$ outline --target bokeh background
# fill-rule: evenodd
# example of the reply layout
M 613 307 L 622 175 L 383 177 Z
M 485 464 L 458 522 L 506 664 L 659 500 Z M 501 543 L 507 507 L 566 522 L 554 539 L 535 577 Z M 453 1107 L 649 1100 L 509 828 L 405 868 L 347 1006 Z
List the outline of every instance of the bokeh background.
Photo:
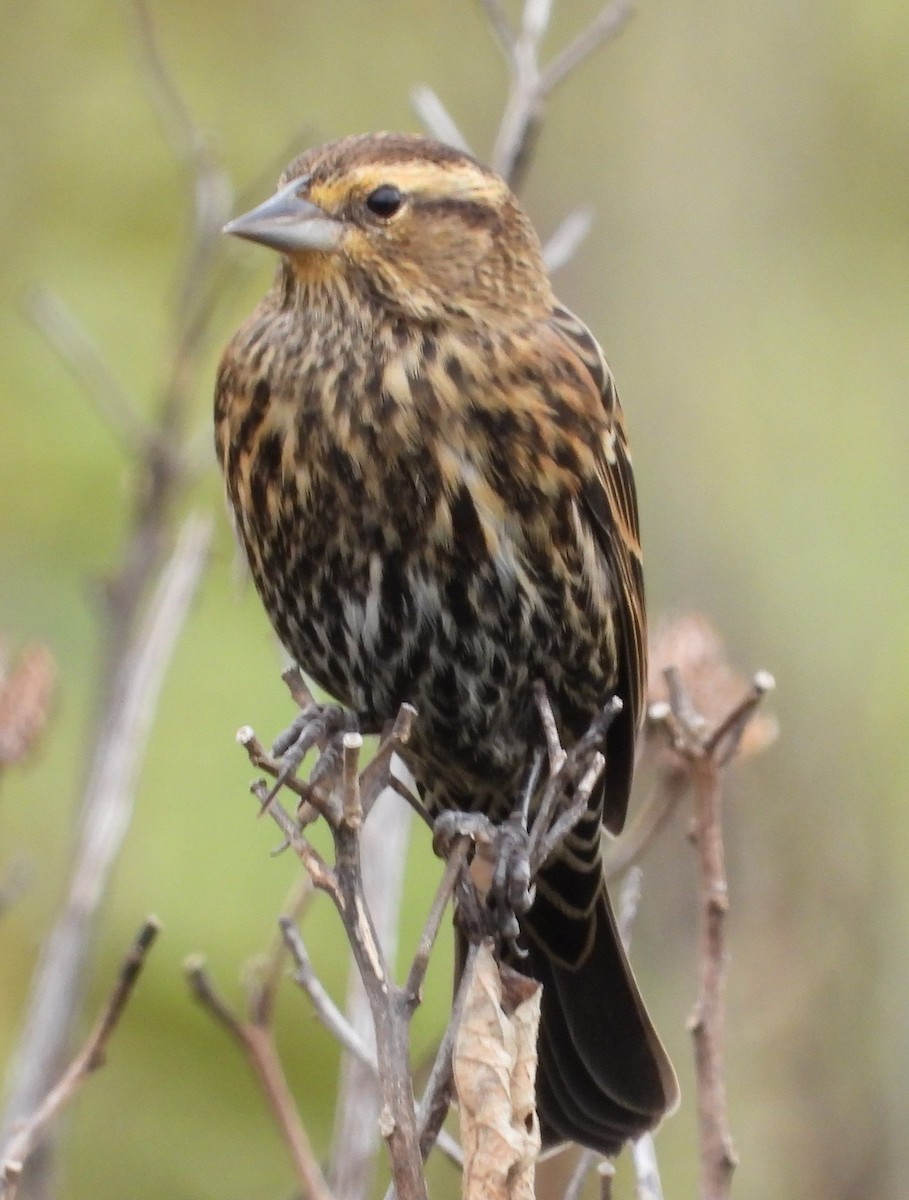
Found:
M 651 613 L 693 607 L 709 612 L 741 667 L 775 673 L 780 742 L 736 776 L 726 817 L 731 888 L 728 1068 L 732 1126 L 742 1162 L 733 1190 L 740 1199 L 865 1200 L 905 1195 L 909 1087 L 909 874 L 906 869 L 909 612 L 909 8 L 900 0 L 764 3 L 649 0 L 620 39 L 573 75 L 553 99 L 524 198 L 544 237 L 574 205 L 592 203 L 597 221 L 581 255 L 558 278 L 559 293 L 602 337 L 625 399 L 640 487 Z M 77 387 L 19 312 L 24 290 L 47 283 L 72 307 L 142 406 L 151 406 L 172 339 L 173 277 L 185 245 L 180 171 L 162 136 L 141 77 L 128 7 L 112 1 L 5 0 L 0 60 L 0 629 L 14 646 L 40 639 L 57 658 L 61 687 L 39 757 L 1 781 L 0 865 L 20 856 L 31 865 L 30 887 L 0 922 L 0 1062 L 15 1045 L 37 949 L 60 898 L 98 671 L 97 581 L 116 565 L 128 519 L 129 465 Z M 276 648 L 251 589 L 239 586 L 213 465 L 190 500 L 219 514 L 213 561 L 169 675 L 142 776 L 139 803 L 99 931 L 90 995 L 97 1004 L 141 916 L 154 910 L 166 927 L 103 1072 L 82 1094 L 65 1130 L 61 1196 L 287 1196 L 293 1183 L 284 1152 L 235 1049 L 186 996 L 181 960 L 202 950 L 227 996 L 240 997 L 243 963 L 266 945 L 296 865 L 268 856 L 275 832 L 252 818 L 247 766 L 232 737 L 246 720 L 267 736 L 289 719 Z M 370 128 L 417 128 L 407 93 L 419 81 L 436 88 L 481 156 L 489 149 L 506 87 L 503 64 L 477 2 L 367 0 L 160 0 L 151 7 L 164 53 L 192 111 L 242 190 L 288 147 Z M 693 862 L 681 818 L 653 850 L 634 947 L 645 990 L 681 1072 L 687 1100 L 657 1141 L 668 1197 L 692 1194 L 697 1173 L 686 1017 L 695 992 Z M 318 1147 L 328 1144 L 336 1053 L 297 994 L 281 1000 L 281 1040 L 300 1104 Z M 214 322 L 209 369 L 200 375 L 193 422 L 206 430 L 216 349 L 267 284 L 272 265 L 264 251 L 231 247 L 238 268 Z M 325 903 L 309 919 L 309 937 L 327 982 L 344 988 L 339 933 Z M 412 852 L 404 941 L 412 940 L 436 870 L 423 837 Z M 418 1050 L 430 1046 L 441 1025 L 449 981 L 437 963 L 417 1029 Z M 599 7 L 589 0 L 561 0 L 547 46 L 558 49 Z M 444 1165 L 432 1177 L 438 1196 L 458 1194 Z

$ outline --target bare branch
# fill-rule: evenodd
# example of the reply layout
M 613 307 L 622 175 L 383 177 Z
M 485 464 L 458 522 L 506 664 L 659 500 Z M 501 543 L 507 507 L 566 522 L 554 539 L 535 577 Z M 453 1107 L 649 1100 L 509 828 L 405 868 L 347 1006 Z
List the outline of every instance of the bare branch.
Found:
M 272 1025 L 279 986 L 284 978 L 289 948 L 280 925 L 285 921 L 293 923 L 299 920 L 308 906 L 314 892 L 314 886 L 310 874 L 302 872 L 294 883 L 279 922 L 279 930 L 268 953 L 256 963 L 248 988 L 248 1007 L 251 1019 L 255 1024 L 263 1026 Z
M 367 1200 L 374 1192 L 374 1179 L 380 1140 L 379 1124 L 382 1105 L 375 1046 L 375 1030 L 369 998 L 354 961 L 350 961 L 345 1012 L 352 1031 L 369 1047 L 375 1067 L 368 1067 L 361 1058 L 348 1056 L 342 1063 L 340 1084 L 337 1097 L 329 1177 L 339 1200 Z M 389 963 L 396 961 L 408 842 L 411 828 L 411 810 L 388 788 L 380 793 L 360 833 L 364 894 L 373 918 L 377 938 Z M 361 775 L 360 792 L 363 797 L 368 767 Z
M 343 735 L 342 784 L 342 820 L 349 829 L 357 829 L 362 825 L 363 815 L 358 774 L 359 758 L 363 743 L 363 737 L 358 733 L 347 732 Z
M 57 1084 L 23 1123 L 19 1125 L 0 1154 L 0 1200 L 14 1200 L 25 1164 L 60 1111 L 67 1106 L 90 1074 L 104 1064 L 107 1048 L 128 1003 L 149 952 L 159 931 L 158 920 L 150 917 L 145 921 L 123 961 L 115 984 L 90 1035 Z
M 542 73 L 540 85 L 543 94 L 548 94 L 597 49 L 618 36 L 634 13 L 634 5 L 626 0 L 615 0 L 604 8 L 601 12 L 575 40 L 550 62 Z
M 652 1134 L 646 1133 L 631 1145 L 637 1183 L 636 1200 L 664 1200 L 654 1141 Z
M 463 967 L 448 1024 L 436 1054 L 418 1109 L 421 1155 L 425 1161 L 437 1140 L 442 1143 L 441 1128 L 449 1109 L 453 1084 L 453 1070 L 452 1065 L 453 1049 L 460 1027 L 467 996 L 472 985 L 479 947 L 475 944 L 469 947 Z
M 444 873 L 426 921 L 403 991 L 413 1008 L 419 1004 L 421 991 L 431 952 L 440 928 L 443 915 L 451 899 L 458 880 L 466 865 L 470 839 L 462 838 L 448 857 Z
M 310 690 L 300 669 L 297 665 L 291 665 L 284 670 L 281 676 L 292 698 L 301 710 L 315 706 L 317 702 L 315 697 Z
M 775 680 L 768 671 L 759 671 L 752 679 L 750 688 L 739 704 L 733 709 L 711 734 L 705 743 L 704 749 L 707 754 L 713 757 L 722 765 L 729 761 L 736 753 L 743 734 L 748 723 L 765 696 L 775 687 Z
M 548 27 L 551 7 L 549 0 L 525 0 L 520 34 L 514 35 L 499 0 L 483 0 L 487 16 L 509 63 L 511 74 L 509 93 L 492 152 L 491 164 L 515 190 L 519 190 L 530 162 L 545 112 L 546 101 L 550 93 L 599 46 L 617 36 L 633 10 L 627 0 L 616 0 L 605 8 L 581 34 L 544 69 L 539 66 L 539 48 Z
M 250 791 L 260 803 L 261 811 L 270 815 L 281 830 L 288 848 L 294 851 L 311 877 L 316 887 L 328 893 L 340 908 L 343 904 L 336 875 L 311 843 L 300 831 L 296 824 L 263 781 L 256 781 L 250 786 Z
M 566 215 L 543 247 L 543 260 L 550 274 L 557 272 L 572 260 L 583 242 L 587 237 L 593 225 L 594 213 L 592 206 L 581 206 Z
M 501 0 L 481 0 L 492 30 L 507 61 L 511 64 L 514 60 L 516 38 L 507 17 Z
M 243 726 L 237 731 L 236 740 L 246 751 L 253 766 L 264 771 L 275 780 L 281 779 L 281 786 L 297 795 L 301 801 L 312 805 L 330 824 L 336 822 L 338 814 L 333 799 L 325 796 L 306 781 L 285 773 L 281 760 L 274 757 L 267 751 L 250 726 Z M 263 802 L 263 806 L 276 794 L 278 789 L 267 790 Z
M 378 1063 L 374 1049 L 365 1042 L 357 1030 L 335 1004 L 317 976 L 299 930 L 290 920 L 282 917 L 281 928 L 297 968 L 294 974 L 294 979 L 308 995 L 318 1018 L 344 1050 L 356 1058 L 374 1077 L 378 1078 Z M 442 1131 L 438 1135 L 438 1147 L 457 1165 L 461 1164 L 463 1156 L 457 1143 Z M 447 1112 L 448 1103 L 447 1098 L 444 1105 Z
M 617 839 L 604 841 L 603 852 L 604 871 L 608 882 L 621 875 L 640 859 L 689 790 L 691 784 L 689 770 L 680 766 L 662 771 L 649 797 L 640 807 L 631 822 Z
M 141 62 L 145 72 L 148 92 L 172 152 L 182 164 L 189 191 L 192 229 L 187 255 L 181 266 L 181 284 L 176 316 L 179 341 L 174 357 L 170 382 L 165 393 L 166 401 L 175 413 L 186 385 L 185 370 L 195 355 L 209 319 L 215 291 L 212 286 L 211 263 L 219 244 L 220 230 L 229 217 L 233 201 L 233 191 L 228 174 L 214 158 L 203 130 L 194 120 L 160 50 L 150 10 L 144 0 L 133 0 L 133 10 Z
M 412 797 L 398 787 L 399 781 L 395 779 L 391 771 L 393 755 L 403 751 L 409 740 L 413 724 L 417 716 L 416 708 L 404 702 L 400 707 L 391 730 L 381 743 L 371 761 L 363 771 L 360 780 L 360 788 L 364 812 L 368 814 L 383 788 L 389 786 L 401 792 L 403 797 L 424 821 L 428 821 L 425 811 L 420 812 Z
M 721 816 L 721 768 L 709 757 L 697 762 L 694 774 L 695 815 L 695 839 L 698 851 L 700 878 L 699 995 L 688 1025 L 694 1041 L 701 1150 L 701 1200 L 727 1200 L 737 1159 L 728 1127 L 724 1061 L 724 1012 L 726 956 L 724 924 L 728 906 L 728 891 L 725 872 Z
M 290 1153 L 299 1180 L 307 1195 L 314 1200 L 334 1200 L 291 1095 L 269 1027 L 239 1018 L 218 994 L 200 958 L 195 957 L 186 962 L 185 973 L 193 995 L 210 1015 L 226 1030 L 242 1049 L 261 1087 Z
M 338 1008 L 317 976 L 300 931 L 290 919 L 282 918 L 280 922 L 282 932 L 295 964 L 294 980 L 309 996 L 317 1017 L 344 1049 L 377 1074 L 378 1068 L 375 1053 Z
M 599 1157 L 593 1150 L 585 1149 L 580 1152 L 576 1165 L 561 1200 L 580 1200 L 585 1184 L 590 1173 L 594 1168 Z
M 411 89 L 410 98 L 411 105 L 424 127 L 431 136 L 467 154 L 472 154 L 469 144 L 453 118 L 435 91 L 426 85 L 418 85 Z
M 158 697 L 176 642 L 185 622 L 205 564 L 211 532 L 211 521 L 192 514 L 184 523 L 170 559 L 160 577 L 142 625 L 119 668 L 115 691 L 116 704 L 111 706 L 100 734 L 85 791 L 79 835 L 66 902 L 44 947 L 26 1009 L 28 1017 L 17 1054 L 4 1124 L 8 1126 L 33 1109 L 65 1054 L 74 1008 L 81 986 L 95 916 L 132 814 L 137 778 Z
M 613 1192 L 613 1184 L 615 1176 L 615 1169 L 611 1162 L 607 1160 L 601 1160 L 597 1166 L 597 1172 L 600 1182 L 599 1194 L 600 1200 L 612 1200 Z
M 726 699 L 737 682 L 725 659 L 719 638 L 701 617 L 682 617 L 662 633 L 662 650 L 669 646 L 676 662 L 661 662 L 666 697 L 651 705 L 651 713 L 668 733 L 672 750 L 665 761 L 658 759 L 665 783 L 674 775 L 676 792 L 690 781 L 694 792 L 694 841 L 697 849 L 699 874 L 699 984 L 697 1002 L 688 1023 L 694 1041 L 699 1132 L 702 1200 L 727 1200 L 737 1160 L 728 1125 L 724 1065 L 725 983 L 727 960 L 725 927 L 728 899 L 722 831 L 722 791 L 724 768 L 744 745 L 743 738 L 763 696 L 774 686 L 768 672 L 757 672 L 745 696 L 730 705 Z M 694 691 L 710 706 L 710 719 L 699 711 L 693 695 Z M 758 748 L 767 744 L 767 731 L 754 742 Z
M 131 455 L 140 455 L 146 447 L 150 436 L 150 431 L 133 397 L 127 393 L 115 377 L 87 332 L 71 311 L 53 291 L 47 288 L 35 288 L 25 296 L 22 303 L 25 314 L 82 387 L 86 395 L 115 437 L 119 445 Z

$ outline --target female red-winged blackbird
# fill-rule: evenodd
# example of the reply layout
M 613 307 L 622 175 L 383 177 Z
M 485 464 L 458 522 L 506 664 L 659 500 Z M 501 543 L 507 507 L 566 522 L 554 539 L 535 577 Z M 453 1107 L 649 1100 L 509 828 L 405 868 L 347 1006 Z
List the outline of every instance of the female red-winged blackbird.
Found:
M 520 967 L 544 983 L 537 1102 L 545 1142 L 571 1138 L 608 1154 L 653 1125 L 678 1099 L 673 1070 L 646 1013 L 615 931 L 598 851 L 602 824 L 615 833 L 624 823 L 644 689 L 645 623 L 636 500 L 622 417 L 610 370 L 594 337 L 553 295 L 531 223 L 502 179 L 455 149 L 411 135 L 357 136 L 308 151 L 286 169 L 275 196 L 225 229 L 282 253 L 274 286 L 230 342 L 219 368 L 215 407 L 217 449 L 238 529 L 263 603 L 285 647 L 318 683 L 357 714 L 363 731 L 376 731 L 408 700 L 419 710 L 408 758 L 430 813 L 460 809 L 505 818 L 542 738 L 531 685 L 544 681 L 565 744 L 575 741 L 614 693 L 625 705 L 608 733 L 606 778 L 587 815 L 544 867 L 522 930 L 529 954 Z

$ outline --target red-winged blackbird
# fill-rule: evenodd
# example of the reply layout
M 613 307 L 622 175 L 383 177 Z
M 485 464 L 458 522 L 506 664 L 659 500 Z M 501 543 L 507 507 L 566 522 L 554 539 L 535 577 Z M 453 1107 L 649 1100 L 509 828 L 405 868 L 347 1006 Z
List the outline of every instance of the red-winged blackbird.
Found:
M 610 372 L 594 336 L 554 298 L 532 225 L 504 181 L 469 157 L 443 144 L 408 135 L 378 134 L 353 137 L 311 150 L 287 167 L 275 196 L 225 228 L 282 254 L 273 288 L 230 342 L 220 365 L 215 401 L 216 443 L 238 529 L 262 600 L 281 640 L 306 673 L 357 714 L 362 730 L 376 732 L 409 700 L 419 712 L 408 759 L 430 813 L 454 809 L 507 817 L 542 736 L 532 694 L 534 680 L 544 681 L 565 744 L 572 744 L 614 693 L 625 705 L 608 733 L 606 781 L 583 820 L 542 870 L 534 903 L 521 925 L 529 955 L 519 967 L 544 983 L 537 1101 L 545 1143 L 570 1138 L 607 1153 L 654 1125 L 678 1100 L 675 1075 L 643 1006 L 618 938 L 601 872 L 600 824 L 615 833 L 624 822 L 644 694 L 645 617 L 635 492 L 621 411 Z

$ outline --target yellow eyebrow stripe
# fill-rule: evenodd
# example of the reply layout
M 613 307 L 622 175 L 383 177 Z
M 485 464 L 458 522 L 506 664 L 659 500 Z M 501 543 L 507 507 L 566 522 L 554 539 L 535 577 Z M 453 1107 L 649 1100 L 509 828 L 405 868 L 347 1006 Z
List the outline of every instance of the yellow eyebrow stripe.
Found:
M 486 173 L 471 163 L 453 164 L 406 160 L 362 165 L 349 170 L 340 178 L 314 182 L 309 197 L 316 203 L 331 209 L 351 195 L 364 194 L 383 184 L 393 184 L 405 192 L 414 194 L 426 199 L 449 197 L 460 197 L 492 200 L 502 194 L 502 184 L 497 178 Z

